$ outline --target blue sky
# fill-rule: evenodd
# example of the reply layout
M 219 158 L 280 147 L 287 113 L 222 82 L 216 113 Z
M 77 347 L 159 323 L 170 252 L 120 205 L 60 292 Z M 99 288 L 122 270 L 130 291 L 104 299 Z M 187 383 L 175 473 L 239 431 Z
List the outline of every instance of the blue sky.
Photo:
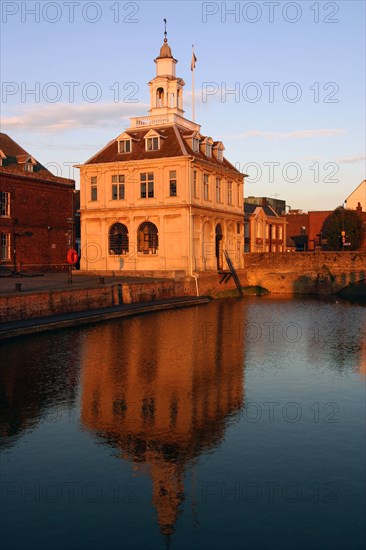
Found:
M 168 37 L 174 56 L 178 59 L 177 74 L 185 80 L 184 105 L 187 118 L 191 119 L 191 45 L 195 45 L 197 60 L 195 75 L 196 121 L 202 125 L 202 133 L 224 141 L 226 158 L 247 174 L 245 195 L 265 195 L 284 199 L 291 207 L 305 210 L 332 209 L 339 205 L 365 177 L 365 3 L 361 1 L 186 2 L 110 1 L 94 2 L 76 1 L 2 2 L 1 74 L 2 84 L 2 129 L 55 173 L 78 180 L 78 170 L 69 167 L 85 161 L 129 125 L 128 117 L 146 114 L 149 107 L 148 81 L 155 76 L 154 59 L 158 54 L 163 38 L 163 18 L 168 19 Z

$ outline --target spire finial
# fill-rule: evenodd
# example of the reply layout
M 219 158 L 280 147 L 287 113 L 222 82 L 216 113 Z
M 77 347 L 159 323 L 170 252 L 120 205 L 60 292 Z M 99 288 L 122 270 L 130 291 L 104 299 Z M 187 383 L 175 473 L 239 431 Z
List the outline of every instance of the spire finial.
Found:
M 167 42 L 167 29 L 166 31 L 167 20 L 165 17 L 163 21 L 164 21 L 165 28 L 164 33 L 164 42 Z

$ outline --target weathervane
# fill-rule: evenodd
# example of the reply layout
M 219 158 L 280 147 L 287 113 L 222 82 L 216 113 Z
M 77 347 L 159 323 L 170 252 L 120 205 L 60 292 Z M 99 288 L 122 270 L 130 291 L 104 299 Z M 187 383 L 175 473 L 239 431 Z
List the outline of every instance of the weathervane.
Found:
M 164 20 L 163 19 L 165 25 L 164 36 L 164 42 L 167 42 L 167 29 L 166 31 L 167 20 L 165 17 Z

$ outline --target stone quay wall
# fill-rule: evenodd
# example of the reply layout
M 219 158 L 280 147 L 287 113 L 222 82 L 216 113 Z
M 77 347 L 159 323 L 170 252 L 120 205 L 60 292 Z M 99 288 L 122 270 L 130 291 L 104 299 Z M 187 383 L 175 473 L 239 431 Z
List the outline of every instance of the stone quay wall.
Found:
M 366 252 L 319 252 L 265 253 L 245 254 L 245 272 L 249 285 L 258 285 L 267 288 L 271 293 L 286 294 L 334 294 L 349 286 L 366 279 Z

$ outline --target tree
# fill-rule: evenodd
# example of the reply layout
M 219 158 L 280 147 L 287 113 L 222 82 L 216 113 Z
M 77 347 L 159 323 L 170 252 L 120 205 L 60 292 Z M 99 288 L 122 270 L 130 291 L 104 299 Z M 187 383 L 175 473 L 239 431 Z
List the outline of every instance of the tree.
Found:
M 348 210 L 340 206 L 333 211 L 326 219 L 323 224 L 322 231 L 322 235 L 327 241 L 326 249 L 331 251 L 344 250 L 356 250 L 360 248 L 364 233 L 364 228 L 361 218 L 357 212 L 352 210 Z M 351 244 L 344 247 L 344 242 Z

